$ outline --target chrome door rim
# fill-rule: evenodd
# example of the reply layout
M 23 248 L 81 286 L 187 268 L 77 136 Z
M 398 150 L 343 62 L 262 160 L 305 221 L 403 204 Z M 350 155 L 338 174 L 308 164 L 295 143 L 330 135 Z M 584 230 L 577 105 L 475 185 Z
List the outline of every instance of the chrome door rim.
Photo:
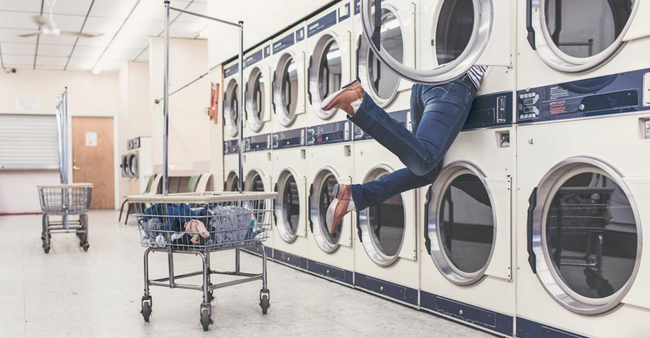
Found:
M 547 0 L 531 0 L 531 7 L 530 11 L 531 19 L 531 24 L 535 32 L 542 32 L 542 38 L 535 38 L 536 52 L 543 62 L 552 68 L 558 71 L 568 73 L 574 73 L 588 71 L 592 70 L 604 65 L 612 59 L 626 44 L 623 40 L 630 28 L 636 15 L 641 0 L 636 0 L 628 21 L 625 27 L 613 43 L 603 51 L 593 56 L 585 58 L 580 58 L 571 56 L 561 51 L 552 41 L 550 34 L 546 25 L 546 17 L 544 10 Z
M 532 243 L 536 258 L 537 277 L 549 295 L 557 302 L 569 311 L 584 315 L 595 315 L 605 313 L 619 306 L 633 285 L 640 266 L 642 247 L 642 229 L 637 207 L 634 198 L 629 189 L 622 179 L 620 172 L 601 160 L 589 157 L 572 157 L 557 164 L 543 177 L 538 186 L 537 199 L 533 215 Z M 560 278 L 552 265 L 548 251 L 545 234 L 546 213 L 560 182 L 574 176 L 571 174 L 591 168 L 591 172 L 601 172 L 616 183 L 626 195 L 634 215 L 637 227 L 637 254 L 634 269 L 625 285 L 614 294 L 605 298 L 595 299 L 591 298 L 588 305 L 584 300 L 589 298 L 581 296 L 574 298 L 575 293 Z
M 253 110 L 254 108 L 253 101 L 246 97 L 246 102 L 247 116 L 253 116 L 251 119 L 247 119 L 249 126 L 253 132 L 259 132 L 263 128 L 265 115 L 268 113 L 265 108 L 265 102 L 260 102 L 261 107 L 261 111 L 259 119 L 255 117 Z M 246 84 L 248 86 L 255 86 L 256 80 L 251 84 L 251 79 L 253 79 L 259 75 L 262 80 L 267 81 L 270 79 L 264 79 L 264 75 L 260 67 L 255 66 L 251 72 L 249 73 L 249 77 Z M 261 90 L 265 92 L 265 85 L 260 82 Z M 254 95 L 249 87 L 246 92 L 250 95 Z
M 296 65 L 298 76 L 298 89 L 303 88 L 301 86 L 303 79 L 300 72 L 298 61 L 295 55 L 292 51 L 287 51 L 281 55 L 277 64 L 275 76 L 280 76 L 273 85 L 274 86 L 273 93 L 273 101 L 276 108 L 275 109 L 280 111 L 275 113 L 280 124 L 285 127 L 290 127 L 295 121 L 297 116 L 296 112 L 290 112 L 284 107 L 282 94 L 285 73 L 284 71 L 288 66 L 291 59 Z M 297 103 L 300 98 L 296 97 Z M 298 95 L 300 95 L 300 90 L 298 90 Z
M 487 175 L 474 164 L 467 161 L 458 161 L 449 164 L 443 169 L 432 186 L 431 195 L 431 199 L 429 203 L 427 218 L 427 231 L 430 241 L 431 248 L 430 248 L 432 260 L 442 275 L 448 280 L 454 284 L 461 286 L 466 286 L 475 284 L 480 282 L 487 276 L 486 272 L 490 264 L 495 248 L 495 244 L 497 236 L 497 228 L 499 223 L 494 206 L 494 198 L 489 186 L 485 179 Z M 455 178 L 465 174 L 469 174 L 478 177 L 487 192 L 490 201 L 493 220 L 493 236 L 490 253 L 484 266 L 479 270 L 473 273 L 469 273 L 462 271 L 455 266 L 446 255 L 442 241 L 442 235 L 440 234 L 439 215 L 440 206 L 443 201 L 443 195 Z
M 358 58 L 357 62 L 359 75 L 359 78 L 364 79 L 368 85 L 368 93 L 373 99 L 377 105 L 383 108 L 390 106 L 395 100 L 400 92 L 399 87 L 402 80 L 398 76 L 398 80 L 396 88 L 390 96 L 385 99 L 380 97 L 378 93 L 376 93 L 370 82 L 372 81 L 368 67 L 368 61 L 370 60 L 371 52 L 370 44 L 363 33 L 358 35 Z M 394 6 L 388 4 L 382 8 L 388 11 L 398 20 L 401 32 L 402 32 L 402 40 L 406 41 L 402 20 Z M 375 63 L 380 59 L 375 56 Z M 403 49 L 405 52 L 405 46 L 403 43 Z
M 413 82 L 427 84 L 442 84 L 464 75 L 479 60 L 486 48 L 493 28 L 493 6 L 491 0 L 472 0 L 474 11 L 474 23 L 473 32 L 467 46 L 461 55 L 453 62 L 438 66 L 431 70 L 419 70 L 407 67 L 398 62 L 388 53 L 384 49 L 378 50 L 374 43 L 368 43 L 375 54 L 383 63 L 397 74 Z M 372 34 L 373 28 L 371 20 L 372 8 L 372 0 L 361 0 L 361 6 L 362 30 L 367 41 L 372 41 Z
M 329 111 L 326 111 L 321 108 L 321 102 L 326 99 L 320 95 L 319 86 L 320 79 L 319 72 L 320 60 L 323 56 L 324 48 L 332 41 L 337 44 L 341 53 L 341 65 L 343 70 L 344 61 L 346 63 L 345 56 L 341 50 L 343 46 L 341 39 L 334 31 L 329 31 L 322 34 L 318 39 L 318 41 L 315 46 L 311 51 L 311 62 L 316 64 L 312 64 L 308 76 L 308 80 L 310 83 L 310 88 L 311 104 L 316 115 L 323 120 L 328 120 L 334 117 L 337 113 L 339 109 L 333 109 Z M 341 85 L 345 85 L 343 82 Z M 334 93 L 328 93 L 331 95 Z
M 399 248 L 394 256 L 389 256 L 385 254 L 378 249 L 371 233 L 370 225 L 368 219 L 368 208 L 358 211 L 359 221 L 359 226 L 361 230 L 361 242 L 367 255 L 373 262 L 382 267 L 387 267 L 399 262 L 402 247 L 405 240 L 406 230 L 406 208 L 404 208 L 404 224 L 405 226 Z M 394 172 L 394 169 L 385 164 L 380 164 L 370 169 L 364 179 L 364 183 L 380 178 L 379 173 L 383 172 L 390 173 Z M 403 205 L 404 200 L 403 196 L 401 196 Z
M 283 194 L 285 186 L 289 178 L 293 177 L 297 185 L 298 185 L 297 175 L 292 168 L 285 168 L 280 174 L 277 179 L 277 191 L 278 195 L 275 201 L 276 222 L 276 226 L 281 237 L 285 242 L 290 243 L 294 242 L 298 236 L 298 232 L 292 234 L 289 232 L 285 223 L 284 202 L 284 198 Z M 298 186 L 299 206 L 302 200 L 301 199 L 305 197 L 302 196 L 300 186 Z
M 319 170 L 315 177 L 313 184 L 313 190 L 311 196 L 312 200 L 311 201 L 310 215 L 312 223 L 314 238 L 320 249 L 329 254 L 334 253 L 340 247 L 339 243 L 331 243 L 325 239 L 325 235 L 323 234 L 320 222 L 320 209 L 319 198 L 322 188 L 323 182 L 331 176 L 335 178 L 340 185 L 340 176 L 338 176 L 337 172 L 332 166 L 326 166 Z M 340 242 L 340 236 L 338 241 Z
M 229 104 L 227 100 L 230 100 L 230 96 L 232 96 L 234 92 L 235 87 L 238 85 L 238 81 L 235 79 L 230 79 L 228 82 L 225 93 L 224 108 L 224 115 L 226 119 L 226 128 L 230 136 L 234 137 L 238 136 L 239 132 L 239 126 L 236 126 L 234 120 L 234 107 Z M 241 118 L 241 112 L 239 112 L 239 118 Z

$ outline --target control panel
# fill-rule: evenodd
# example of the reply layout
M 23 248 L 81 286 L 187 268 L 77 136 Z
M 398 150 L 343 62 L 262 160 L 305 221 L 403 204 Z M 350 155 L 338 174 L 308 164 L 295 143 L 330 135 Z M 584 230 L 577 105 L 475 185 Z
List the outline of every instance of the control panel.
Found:
M 576 118 L 633 112 L 642 110 L 646 107 L 650 106 L 649 69 L 641 70 L 586 79 L 547 86 L 517 91 L 517 117 L 518 123 L 540 122 Z
M 328 144 L 346 142 L 351 141 L 351 127 L 350 129 L 351 122 L 347 121 L 340 121 L 316 126 L 308 127 L 307 130 L 307 145 L 310 146 Z
M 246 138 L 244 141 L 244 152 L 251 152 L 262 151 L 271 149 L 271 144 L 272 134 L 265 134 L 261 135 L 258 135 Z
M 497 127 L 511 125 L 513 120 L 513 92 L 501 92 L 501 93 L 479 96 L 475 98 L 469 112 L 465 123 L 462 129 L 467 130 L 483 128 Z
M 274 150 L 279 149 L 284 149 L 305 146 L 306 142 L 306 129 L 302 128 L 275 133 L 273 135 L 273 142 L 272 147 Z
M 400 111 L 389 113 L 389 115 L 392 119 L 396 121 L 406 128 L 410 130 L 410 126 L 408 122 L 408 117 L 409 111 L 407 110 Z M 354 141 L 358 141 L 374 139 L 370 135 L 366 134 L 362 129 L 355 125 L 354 128 L 354 133 L 353 137 Z
M 224 142 L 224 155 L 235 154 L 239 153 L 238 140 L 236 139 L 232 139 L 234 140 L 229 140 Z

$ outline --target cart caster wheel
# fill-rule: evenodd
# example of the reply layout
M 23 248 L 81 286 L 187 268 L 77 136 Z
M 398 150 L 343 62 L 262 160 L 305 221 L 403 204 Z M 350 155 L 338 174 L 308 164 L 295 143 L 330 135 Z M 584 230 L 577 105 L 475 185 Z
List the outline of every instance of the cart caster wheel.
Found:
M 142 304 L 142 308 L 141 312 L 143 316 L 145 322 L 149 322 L 151 313 L 152 311 L 151 304 L 148 302 L 143 302 Z
M 204 331 L 208 331 L 209 330 L 209 326 L 212 322 L 210 315 L 208 311 L 202 311 L 201 316 L 201 320 L 200 320 Z
M 85 253 L 86 252 L 87 252 L 89 248 L 89 244 L 88 243 L 84 243 L 82 246 L 82 247 Z
M 50 246 L 44 246 L 43 248 L 45 253 L 48 254 L 50 250 Z
M 270 301 L 268 295 L 263 295 L 261 299 L 260 300 L 260 304 L 262 311 L 263 314 L 267 314 L 268 309 L 270 306 Z

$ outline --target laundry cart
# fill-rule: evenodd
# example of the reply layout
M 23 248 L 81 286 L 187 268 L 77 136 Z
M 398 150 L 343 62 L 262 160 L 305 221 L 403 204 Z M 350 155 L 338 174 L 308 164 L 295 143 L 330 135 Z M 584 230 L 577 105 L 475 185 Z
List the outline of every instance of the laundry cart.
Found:
M 70 233 L 74 232 L 79 238 L 79 244 L 85 252 L 89 249 L 88 234 L 88 217 L 87 213 L 91 202 L 93 184 L 83 184 L 72 184 L 50 185 L 37 186 L 41 207 L 43 212 L 42 233 L 41 238 L 43 243 L 42 246 L 45 253 L 49 253 L 51 246 L 51 234 L 56 233 Z
M 271 225 L 272 208 L 276 193 L 238 192 L 225 192 L 223 193 L 201 193 L 129 196 L 129 201 L 135 205 L 142 246 L 147 248 L 144 254 L 145 289 L 141 304 L 144 320 L 148 323 L 152 310 L 153 301 L 149 290 L 151 286 L 196 290 L 203 292 L 203 300 L 200 306 L 200 322 L 206 332 L 211 322 L 213 293 L 215 289 L 261 280 L 262 286 L 259 296 L 259 305 L 265 315 L 270 305 L 270 292 L 267 286 L 267 269 L 266 254 L 262 258 L 262 273 L 247 273 L 240 270 L 240 248 L 259 246 L 259 252 L 265 253 L 264 247 Z M 173 258 L 177 254 L 188 254 L 201 256 L 203 270 L 195 272 L 175 275 Z M 163 278 L 149 279 L 148 257 L 153 252 L 168 253 L 168 276 Z M 211 268 L 210 255 L 213 251 L 235 250 L 235 271 L 216 271 Z M 201 284 L 195 285 L 178 283 L 179 279 L 202 276 Z M 211 281 L 211 276 L 216 274 L 231 276 L 228 280 L 215 285 Z

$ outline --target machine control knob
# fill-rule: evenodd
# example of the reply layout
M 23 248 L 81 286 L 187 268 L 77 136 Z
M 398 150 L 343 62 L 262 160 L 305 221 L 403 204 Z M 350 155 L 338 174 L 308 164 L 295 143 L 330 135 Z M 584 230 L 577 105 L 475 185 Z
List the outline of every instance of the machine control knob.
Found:
M 580 104 L 578 108 L 579 108 L 580 111 L 584 111 L 585 107 L 585 105 L 584 104 Z
M 380 288 L 380 291 L 384 291 L 384 287 L 382 285 Z
M 458 314 L 462 316 L 464 313 L 462 309 L 458 311 Z

